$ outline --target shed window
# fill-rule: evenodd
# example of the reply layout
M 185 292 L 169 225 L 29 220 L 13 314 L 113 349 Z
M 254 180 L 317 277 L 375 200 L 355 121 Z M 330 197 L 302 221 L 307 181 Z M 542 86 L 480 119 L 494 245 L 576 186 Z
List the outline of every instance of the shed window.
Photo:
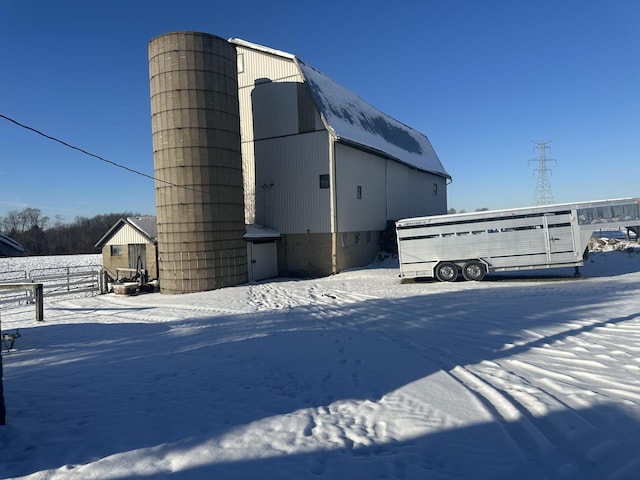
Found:
M 123 246 L 121 245 L 111 245 L 110 248 L 110 255 L 113 256 L 122 256 L 123 252 Z
M 437 195 L 438 193 L 438 186 L 435 182 L 433 185 L 433 195 Z
M 329 176 L 328 174 L 321 174 L 319 177 L 319 186 L 321 189 L 325 189 L 330 187 L 330 183 Z
M 362 199 L 362 186 L 357 185 L 357 199 Z

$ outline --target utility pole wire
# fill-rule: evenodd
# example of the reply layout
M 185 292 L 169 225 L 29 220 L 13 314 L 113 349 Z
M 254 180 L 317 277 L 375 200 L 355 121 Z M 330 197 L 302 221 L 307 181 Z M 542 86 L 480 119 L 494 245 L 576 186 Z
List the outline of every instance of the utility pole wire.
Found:
M 130 172 L 153 180 L 162 183 L 179 188 L 181 188 L 198 192 L 203 193 L 199 190 L 160 179 L 156 177 L 136 170 L 107 159 L 96 154 L 94 154 L 57 138 L 46 134 L 32 127 L 23 124 L 5 115 L 0 114 L 0 117 L 22 128 L 26 129 L 53 141 L 61 144 L 67 147 L 78 151 L 84 154 Z

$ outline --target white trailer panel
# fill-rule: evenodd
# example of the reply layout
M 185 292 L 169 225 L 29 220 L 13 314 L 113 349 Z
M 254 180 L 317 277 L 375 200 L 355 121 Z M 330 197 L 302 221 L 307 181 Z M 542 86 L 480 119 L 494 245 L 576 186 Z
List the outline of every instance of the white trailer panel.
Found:
M 558 267 L 565 266 L 581 266 L 588 241 L 594 230 L 604 228 L 629 227 L 636 231 L 640 230 L 640 199 L 629 198 L 623 199 L 552 205 L 502 210 L 403 219 L 396 222 L 401 278 L 431 277 L 450 281 L 457 280 L 460 271 L 467 280 L 481 280 L 487 272 Z

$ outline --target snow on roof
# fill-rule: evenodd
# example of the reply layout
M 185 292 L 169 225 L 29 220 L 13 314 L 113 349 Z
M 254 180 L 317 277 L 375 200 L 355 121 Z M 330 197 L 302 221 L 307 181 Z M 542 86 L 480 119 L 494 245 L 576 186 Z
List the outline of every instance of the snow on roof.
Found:
M 309 87 L 316 105 L 325 120 L 328 130 L 342 142 L 354 144 L 383 154 L 415 168 L 451 178 L 443 166 L 427 137 L 423 134 L 376 109 L 349 90 L 292 54 L 235 38 L 230 38 L 229 42 L 244 47 L 292 60 L 296 63 Z
M 450 178 L 426 136 L 378 110 L 347 89 L 317 70 L 298 59 L 298 64 L 309 86 L 317 106 L 335 135 L 341 140 L 353 143 L 376 150 L 414 167 Z
M 294 60 L 295 56 L 293 54 L 261 45 L 250 42 L 237 38 L 230 38 L 228 41 L 231 43 L 241 46 L 273 55 L 283 57 Z
M 243 237 L 243 238 L 251 240 L 254 239 L 271 239 L 280 238 L 281 234 L 276 230 L 270 228 L 255 224 L 246 224 L 245 227 L 246 232 Z
M 157 242 L 158 233 L 157 226 L 157 220 L 156 216 L 140 216 L 136 217 L 128 217 L 127 222 L 129 223 L 155 242 Z

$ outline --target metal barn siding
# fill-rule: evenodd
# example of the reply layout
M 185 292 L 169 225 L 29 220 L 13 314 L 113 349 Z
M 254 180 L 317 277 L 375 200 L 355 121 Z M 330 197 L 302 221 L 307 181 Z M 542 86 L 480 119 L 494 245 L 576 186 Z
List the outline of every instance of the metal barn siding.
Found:
M 394 161 L 387 160 L 386 164 L 387 182 L 386 192 L 387 198 L 387 220 L 396 220 L 409 217 L 410 206 L 409 185 L 410 173 L 418 173 L 414 170 L 410 170 L 406 166 Z
M 409 178 L 409 187 L 407 191 L 409 198 L 409 209 L 408 216 L 410 217 L 446 214 L 447 212 L 446 179 L 440 176 L 425 172 L 417 171 L 411 171 Z
M 387 220 L 396 220 L 403 218 L 420 216 L 444 214 L 447 208 L 446 181 L 444 177 L 421 171 L 393 161 L 387 161 L 387 190 L 388 194 L 387 205 Z
M 277 82 L 281 81 L 288 82 L 302 82 L 302 78 L 292 58 L 277 56 L 250 48 L 244 47 L 240 44 L 236 44 L 238 71 L 238 96 L 240 113 L 240 126 L 242 141 L 242 159 L 245 201 L 245 221 L 248 225 L 256 222 L 255 204 L 256 198 L 255 157 L 253 143 L 254 136 L 253 99 L 253 92 L 257 82 Z M 291 116 L 295 113 L 294 105 L 288 106 Z M 232 38 L 231 43 L 236 43 Z
M 105 244 L 105 246 L 118 245 L 141 244 L 153 243 L 143 235 L 128 224 L 124 224 Z
M 249 47 L 231 38 L 230 42 L 236 45 L 237 54 L 239 59 L 238 63 L 242 64 L 242 71 L 239 70 L 239 88 L 252 87 L 257 79 L 269 79 L 272 81 L 302 81 L 302 77 L 297 67 L 294 62 L 294 56 L 281 51 L 281 54 L 269 53 L 270 49 L 265 48 L 261 49 Z
M 253 120 L 253 137 L 254 141 L 271 138 L 299 134 L 297 105 L 298 83 L 292 82 L 267 82 L 257 84 L 251 93 L 251 97 Z
M 336 184 L 337 207 L 338 215 L 337 232 L 368 231 L 383 231 L 386 226 L 386 160 L 377 156 L 340 144 L 335 144 Z
M 329 147 L 328 132 L 320 131 L 313 133 L 259 141 L 255 142 L 256 161 L 256 223 L 269 226 L 283 233 L 330 233 L 330 188 L 320 188 L 320 175 L 329 174 Z
M 234 46 L 222 38 L 207 34 L 191 32 L 177 32 L 156 37 L 149 44 L 149 60 L 156 197 L 160 282 L 162 293 L 183 293 L 203 291 L 244 283 L 247 279 L 247 261 L 244 234 L 244 204 L 238 96 L 237 58 Z

